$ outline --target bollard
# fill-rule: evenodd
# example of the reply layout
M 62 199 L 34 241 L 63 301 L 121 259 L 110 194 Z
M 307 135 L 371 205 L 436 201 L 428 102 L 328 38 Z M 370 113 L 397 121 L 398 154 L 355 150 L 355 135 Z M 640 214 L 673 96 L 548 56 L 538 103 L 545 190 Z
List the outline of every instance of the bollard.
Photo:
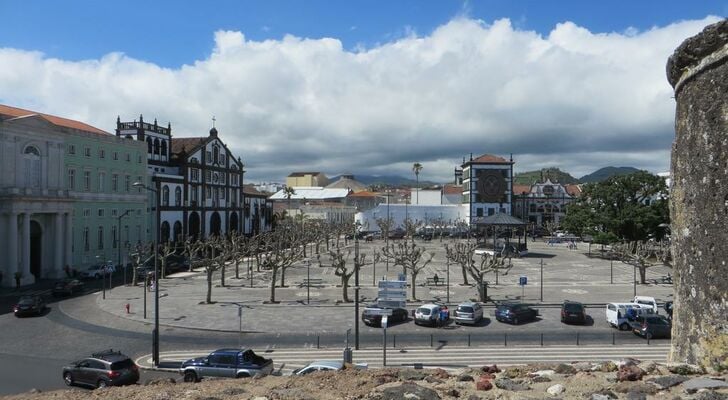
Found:
M 578 347 L 579 343 L 579 333 L 577 333 L 576 340 L 576 344 Z
M 612 345 L 615 345 L 615 334 L 613 331 L 612 336 Z
M 131 304 L 127 303 L 125 305 L 126 314 L 130 314 L 130 305 Z
M 541 333 L 540 336 L 540 344 L 543 348 L 543 333 Z
M 317 349 L 321 348 L 320 347 L 320 335 L 317 335 Z
M 472 346 L 471 345 L 471 336 L 472 335 L 468 334 L 468 347 Z
M 504 346 L 507 346 L 507 333 L 504 333 Z
M 433 336 L 431 333 L 430 338 L 430 347 L 433 347 Z
M 396 335 L 393 335 L 393 346 L 391 347 L 396 348 Z
M 649 346 L 650 344 L 650 336 L 652 336 L 648 334 L 646 335 L 647 343 Z

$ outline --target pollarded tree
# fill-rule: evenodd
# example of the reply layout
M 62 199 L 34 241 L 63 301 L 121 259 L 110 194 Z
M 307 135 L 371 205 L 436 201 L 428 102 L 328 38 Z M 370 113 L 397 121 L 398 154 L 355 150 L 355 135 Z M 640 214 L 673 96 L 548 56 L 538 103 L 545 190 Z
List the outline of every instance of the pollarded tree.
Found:
M 136 245 L 135 252 L 130 254 L 132 258 L 132 285 L 135 286 L 138 284 L 138 274 L 137 272 L 138 268 L 146 264 L 153 256 L 150 246 L 145 246 L 141 244 Z
M 417 232 L 418 229 L 423 225 L 422 221 L 416 220 L 414 220 L 410 218 L 405 218 L 403 221 L 404 228 L 407 236 L 413 241 L 414 241 L 414 237 Z
M 296 233 L 290 227 L 280 226 L 277 230 L 264 233 L 259 235 L 260 245 L 265 250 L 257 254 L 260 266 L 264 269 L 271 272 L 270 293 L 270 303 L 276 303 L 275 294 L 276 282 L 279 271 L 281 274 L 281 284 L 284 284 L 283 275 L 286 269 L 303 259 L 301 249 L 296 239 Z
M 166 278 L 167 258 L 171 255 L 175 253 L 175 247 L 171 241 L 167 241 L 162 247 L 159 257 L 160 266 L 161 278 Z
M 394 224 L 394 220 L 391 216 L 390 217 L 384 218 L 376 218 L 375 221 L 380 230 L 382 234 L 384 239 L 387 239 L 392 228 Z
M 450 261 L 460 266 L 463 279 L 465 285 L 469 285 L 468 278 L 468 269 L 473 260 L 473 253 L 478 244 L 469 241 L 467 242 L 456 242 L 453 244 L 445 244 L 446 256 Z
M 427 254 L 424 248 L 417 246 L 415 242 L 402 241 L 395 244 L 393 243 L 388 246 L 382 247 L 381 252 L 382 256 L 390 260 L 395 265 L 401 266 L 405 272 L 409 271 L 411 279 L 412 300 L 417 300 L 416 295 L 416 281 L 418 274 L 433 260 L 434 253 Z
M 329 252 L 328 256 L 331 264 L 330 266 L 334 268 L 334 274 L 341 278 L 342 292 L 342 300 L 345 302 L 351 302 L 348 296 L 348 289 L 350 280 L 362 266 L 368 264 L 366 261 L 366 257 L 364 254 L 360 254 L 358 259 L 354 256 L 353 262 L 349 264 L 349 260 L 352 254 L 352 250 L 350 249 L 335 248 Z M 318 257 L 319 266 L 323 267 L 320 256 Z
M 623 242 L 612 246 L 613 251 L 619 258 L 622 262 L 636 267 L 639 272 L 641 285 L 646 283 L 646 272 L 647 268 L 657 265 L 669 264 L 671 260 L 669 246 L 661 242 L 639 241 L 633 241 L 629 242 Z

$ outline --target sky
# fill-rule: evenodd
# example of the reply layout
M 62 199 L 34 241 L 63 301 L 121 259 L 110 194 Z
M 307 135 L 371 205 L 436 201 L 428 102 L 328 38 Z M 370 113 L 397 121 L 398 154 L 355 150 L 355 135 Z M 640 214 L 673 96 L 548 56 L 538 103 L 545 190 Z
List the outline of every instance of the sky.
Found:
M 325 1 L 321 0 L 101 2 L 88 0 L 63 2 L 0 0 L 0 103 L 80 120 L 113 133 L 117 114 L 125 122 L 143 118 L 171 124 L 174 137 L 206 136 L 214 117 L 221 138 L 246 165 L 246 182 L 283 181 L 291 171 L 320 171 L 330 176 L 346 173 L 412 176 L 412 163 L 422 163 L 421 180 L 451 182 L 454 167 L 471 154 L 513 155 L 516 172 L 556 166 L 578 177 L 605 166 L 632 166 L 655 172 L 669 171 L 670 147 L 674 137 L 674 100 L 664 72 L 667 59 L 682 41 L 728 15 L 728 1 L 428 1 Z

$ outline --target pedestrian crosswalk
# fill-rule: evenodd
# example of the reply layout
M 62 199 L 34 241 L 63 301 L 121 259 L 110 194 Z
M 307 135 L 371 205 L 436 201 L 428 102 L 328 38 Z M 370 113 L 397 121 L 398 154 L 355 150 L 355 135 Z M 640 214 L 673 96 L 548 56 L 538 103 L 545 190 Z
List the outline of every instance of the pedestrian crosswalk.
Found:
M 434 347 L 386 348 L 386 367 L 411 367 L 419 363 L 424 367 L 438 367 L 446 369 L 453 369 L 496 364 L 502 366 L 536 363 L 552 363 L 585 361 L 589 362 L 614 361 L 628 357 L 642 360 L 667 361 L 670 345 L 641 345 L 637 346 L 542 346 L 532 347 L 528 346 L 510 347 Z M 343 358 L 343 348 L 280 348 L 270 347 L 265 349 L 255 349 L 258 354 L 274 360 L 275 370 L 284 375 L 290 374 L 293 369 L 304 367 L 309 361 L 328 359 L 339 360 Z M 379 368 L 384 366 L 384 352 L 382 348 L 368 348 L 353 351 L 353 362 L 367 364 L 369 368 Z M 201 357 L 210 353 L 213 349 L 207 351 L 173 351 L 160 353 L 160 359 L 167 365 L 175 365 L 190 358 Z M 152 367 L 151 354 L 137 359 L 137 364 L 143 367 Z

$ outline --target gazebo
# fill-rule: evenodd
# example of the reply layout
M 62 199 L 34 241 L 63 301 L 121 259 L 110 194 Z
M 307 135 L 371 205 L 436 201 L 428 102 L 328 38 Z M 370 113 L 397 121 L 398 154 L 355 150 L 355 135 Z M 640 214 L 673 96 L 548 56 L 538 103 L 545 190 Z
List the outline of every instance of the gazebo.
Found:
M 527 223 L 518 218 L 512 216 L 505 213 L 498 213 L 485 217 L 481 217 L 474 219 L 475 226 L 487 228 L 493 226 L 493 249 L 495 253 L 497 246 L 497 233 L 503 228 L 523 227 L 527 225 Z M 520 230 L 518 238 L 518 242 L 516 254 L 520 256 L 523 251 L 527 252 L 527 241 L 525 235 L 525 230 Z M 521 243 L 521 234 L 524 235 L 523 239 L 523 243 Z M 506 246 L 509 242 L 508 238 L 506 238 Z

